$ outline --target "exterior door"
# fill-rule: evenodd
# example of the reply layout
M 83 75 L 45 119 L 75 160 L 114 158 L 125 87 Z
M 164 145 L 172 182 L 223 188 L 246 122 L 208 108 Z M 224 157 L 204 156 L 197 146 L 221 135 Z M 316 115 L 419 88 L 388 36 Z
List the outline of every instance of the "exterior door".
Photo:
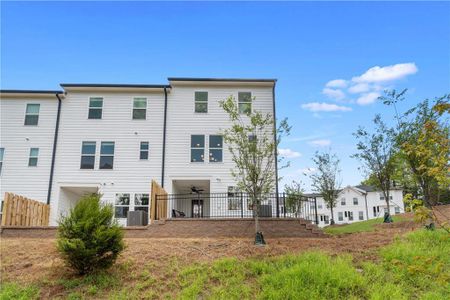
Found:
M 192 218 L 202 218 L 203 216 L 203 200 L 195 199 L 196 200 L 192 200 Z

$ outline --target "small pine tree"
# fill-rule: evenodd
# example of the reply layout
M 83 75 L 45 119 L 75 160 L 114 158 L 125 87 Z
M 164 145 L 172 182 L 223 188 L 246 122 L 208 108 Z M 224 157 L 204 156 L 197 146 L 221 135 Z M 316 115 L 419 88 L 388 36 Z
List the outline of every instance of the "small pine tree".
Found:
M 59 251 L 68 264 L 70 266 L 81 274 L 86 274 L 99 269 L 104 269 L 110 267 L 124 248 L 123 233 L 121 229 L 113 219 L 113 209 L 111 205 L 102 205 L 100 202 L 101 195 L 95 193 L 83 196 L 67 217 L 62 217 L 59 222 L 57 246 Z

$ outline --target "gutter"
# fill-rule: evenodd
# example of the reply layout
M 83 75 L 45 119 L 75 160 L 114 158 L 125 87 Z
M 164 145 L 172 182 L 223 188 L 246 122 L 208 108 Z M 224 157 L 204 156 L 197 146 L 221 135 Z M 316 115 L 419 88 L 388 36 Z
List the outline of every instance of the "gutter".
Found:
M 365 200 L 366 212 L 367 220 L 369 220 L 368 206 L 367 201 L 367 192 L 363 195 L 365 196 Z
M 279 191 L 278 172 L 278 151 L 277 134 L 276 115 L 275 94 L 275 90 L 276 82 L 275 80 L 273 86 L 272 91 L 273 113 L 274 123 L 273 128 L 274 132 L 274 136 L 275 150 L 274 148 L 275 154 L 275 167 L 276 187 L 275 185 L 276 191 L 276 199 L 278 204 L 279 202 Z
M 52 188 L 53 179 L 55 163 L 56 153 L 56 149 L 58 137 L 60 119 L 61 105 L 62 102 L 60 97 L 58 93 L 54 94 L 58 100 L 58 105 L 56 122 L 55 129 L 53 145 L 52 153 L 52 157 L 50 173 L 48 188 L 47 201 L 47 205 L 50 205 L 51 194 Z
M 165 166 L 165 158 L 166 142 L 166 138 L 167 118 L 167 106 L 168 102 L 167 97 L 167 87 L 164 87 L 164 109 L 163 138 L 162 158 L 162 164 L 161 183 L 161 187 L 164 188 Z

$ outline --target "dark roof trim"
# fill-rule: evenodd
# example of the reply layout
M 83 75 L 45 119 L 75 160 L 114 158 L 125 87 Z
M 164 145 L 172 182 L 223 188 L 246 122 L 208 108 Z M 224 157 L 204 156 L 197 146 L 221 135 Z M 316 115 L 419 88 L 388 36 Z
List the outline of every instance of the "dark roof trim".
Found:
M 250 79 L 236 78 L 194 78 L 174 77 L 169 77 L 168 80 L 171 81 L 208 81 L 229 82 L 271 82 L 275 83 L 278 79 L 256 79 L 248 78 Z
M 64 88 L 67 87 L 90 87 L 109 88 L 170 88 L 170 85 L 154 84 L 69 84 L 64 83 L 59 85 Z
M 63 91 L 51 90 L 0 90 L 0 93 L 15 93 L 32 94 L 63 94 Z

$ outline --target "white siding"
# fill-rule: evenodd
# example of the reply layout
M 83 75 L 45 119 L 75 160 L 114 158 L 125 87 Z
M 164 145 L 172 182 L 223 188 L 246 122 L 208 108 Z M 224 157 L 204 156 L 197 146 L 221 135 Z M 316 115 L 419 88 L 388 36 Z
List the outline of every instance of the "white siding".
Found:
M 227 192 L 227 187 L 236 185 L 230 173 L 233 164 L 227 146 L 224 142 L 223 153 L 223 163 L 209 163 L 208 158 L 209 153 L 208 142 L 208 136 L 220 134 L 221 130 L 230 126 L 230 121 L 228 116 L 219 105 L 219 100 L 224 100 L 232 94 L 238 102 L 238 92 L 251 92 L 253 97 L 257 98 L 253 101 L 252 109 L 272 114 L 272 86 L 261 87 L 249 85 L 240 87 L 232 86 L 216 86 L 201 83 L 197 86 L 174 85 L 169 95 L 168 102 L 167 129 L 165 187 L 169 193 L 173 192 L 172 179 L 201 179 L 210 180 L 210 193 Z M 201 163 L 190 163 L 190 143 L 191 135 L 205 135 L 205 161 Z M 208 113 L 194 113 L 194 95 L 195 91 L 208 91 Z
M 103 196 L 103 202 L 114 203 L 116 193 L 150 193 L 151 179 L 161 181 L 162 141 L 164 104 L 164 92 L 160 90 L 156 92 L 137 93 L 100 92 L 69 92 L 62 106 L 59 138 L 57 150 L 54 187 L 52 191 L 52 214 L 51 219 L 53 223 L 58 219 L 58 212 L 65 211 L 63 207 L 58 208 L 61 188 L 65 186 L 79 187 L 97 185 Z M 112 170 L 99 170 L 100 146 L 102 141 L 115 141 L 114 166 Z M 96 157 L 94 170 L 80 169 L 82 141 L 96 141 Z M 147 97 L 147 115 L 146 120 L 132 120 L 133 97 Z M 103 110 L 102 119 L 88 119 L 88 106 L 90 97 L 103 97 Z M 149 141 L 149 160 L 139 160 L 140 141 Z
M 3 200 L 4 192 L 13 192 L 41 202 L 46 202 L 48 189 L 54 135 L 58 102 L 55 95 L 49 95 L 48 98 L 9 98 L 2 96 L 0 102 L 1 118 L 0 141 L 1 147 L 5 148 L 2 171 L 1 170 L 0 199 Z M 37 126 L 25 126 L 24 122 L 26 107 L 27 103 L 40 103 L 39 121 Z M 34 167 L 28 167 L 28 161 L 30 148 L 39 148 L 38 166 Z

